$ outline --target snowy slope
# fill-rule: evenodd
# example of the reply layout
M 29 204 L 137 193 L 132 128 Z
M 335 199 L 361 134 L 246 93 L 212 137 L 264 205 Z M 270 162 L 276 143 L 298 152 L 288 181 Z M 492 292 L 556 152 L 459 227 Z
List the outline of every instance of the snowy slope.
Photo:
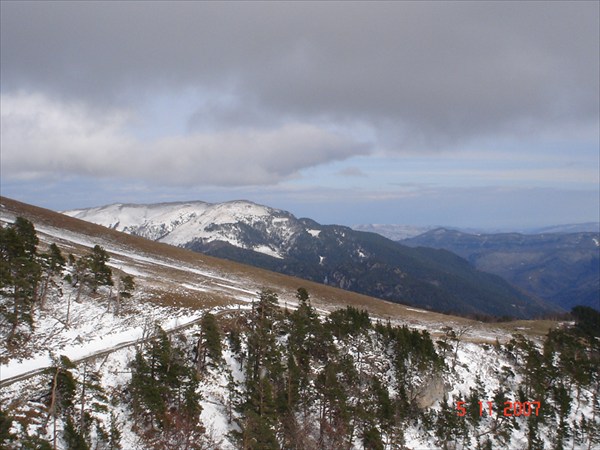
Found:
M 65 211 L 64 214 L 114 229 L 160 242 L 178 246 L 183 246 L 199 240 L 205 243 L 216 241 L 227 242 L 235 246 L 277 257 L 282 257 L 292 237 L 302 229 L 297 220 L 290 213 L 245 201 L 236 201 L 214 204 L 197 201 L 143 205 L 117 204 L 87 209 Z M 250 236 L 248 232 L 251 227 L 253 231 Z

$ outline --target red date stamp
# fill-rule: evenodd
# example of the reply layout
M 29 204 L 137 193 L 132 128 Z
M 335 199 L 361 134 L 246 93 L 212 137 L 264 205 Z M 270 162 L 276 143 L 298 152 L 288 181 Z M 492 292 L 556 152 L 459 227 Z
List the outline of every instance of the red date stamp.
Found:
M 523 416 L 528 417 L 534 414 L 538 416 L 542 404 L 538 401 L 514 402 L 510 401 L 506 401 L 502 412 L 505 417 L 518 417 Z M 479 416 L 493 416 L 494 412 L 494 403 L 490 401 L 484 402 L 480 401 L 478 402 L 479 408 Z M 467 414 L 466 402 L 462 401 L 457 401 L 456 404 L 457 415 L 462 417 Z

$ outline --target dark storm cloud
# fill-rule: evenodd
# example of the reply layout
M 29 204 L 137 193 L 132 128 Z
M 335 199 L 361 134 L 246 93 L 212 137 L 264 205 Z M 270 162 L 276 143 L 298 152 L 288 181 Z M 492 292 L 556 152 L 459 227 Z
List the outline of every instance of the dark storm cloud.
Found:
M 36 92 L 101 108 L 136 104 L 156 92 L 196 89 L 206 101 L 189 120 L 192 128 L 215 110 L 212 120 L 221 128 L 280 122 L 330 123 L 351 128 L 356 122 L 370 126 L 378 137 L 389 143 L 424 139 L 442 145 L 469 138 L 518 132 L 535 133 L 549 129 L 592 128 L 598 121 L 599 2 L 380 2 L 281 3 L 171 2 L 63 2 L 2 2 L 1 71 L 3 92 L 19 91 Z

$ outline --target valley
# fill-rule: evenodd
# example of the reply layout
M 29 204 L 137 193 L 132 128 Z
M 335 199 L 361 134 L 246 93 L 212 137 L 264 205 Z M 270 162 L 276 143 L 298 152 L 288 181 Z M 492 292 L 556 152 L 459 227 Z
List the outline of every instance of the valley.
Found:
M 552 229 L 540 234 L 503 233 L 497 234 L 473 234 L 440 228 L 409 239 L 405 239 L 400 243 L 413 247 L 423 246 L 448 250 L 466 259 L 478 269 L 498 275 L 529 294 L 543 299 L 570 311 L 574 306 L 583 305 L 600 310 L 600 233 L 588 231 L 571 232 L 576 226 L 562 228 Z M 559 232 L 564 229 L 570 232 Z M 593 223 L 588 226 L 593 229 Z

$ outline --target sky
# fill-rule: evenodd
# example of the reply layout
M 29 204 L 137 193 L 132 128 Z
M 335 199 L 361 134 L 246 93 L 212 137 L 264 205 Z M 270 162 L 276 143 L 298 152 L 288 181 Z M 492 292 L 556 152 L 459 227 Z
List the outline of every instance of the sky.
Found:
M 1 141 L 0 191 L 5 196 L 58 211 L 114 203 L 147 203 L 187 200 L 215 202 L 244 199 L 278 208 L 321 222 L 347 225 L 373 223 L 450 226 L 507 230 L 600 220 L 600 48 L 599 1 L 470 2 L 33 2 L 1 1 L 0 75 Z

